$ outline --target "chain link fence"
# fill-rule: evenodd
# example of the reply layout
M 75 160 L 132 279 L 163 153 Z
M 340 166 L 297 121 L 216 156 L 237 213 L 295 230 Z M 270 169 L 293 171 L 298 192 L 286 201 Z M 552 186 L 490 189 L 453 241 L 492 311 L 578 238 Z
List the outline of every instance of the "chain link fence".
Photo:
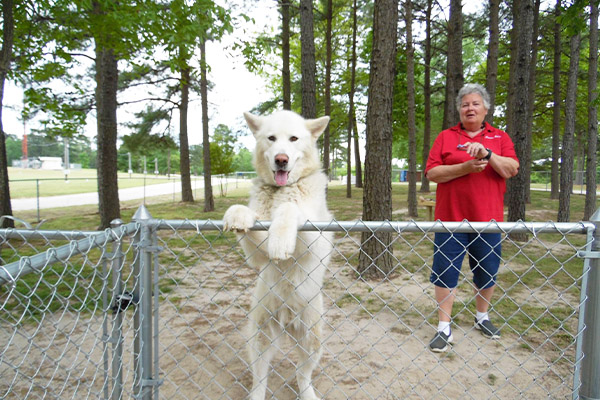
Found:
M 421 399 L 591 398 L 598 385 L 590 381 L 598 367 L 597 350 L 589 336 L 600 331 L 585 318 L 599 314 L 590 300 L 598 303 L 597 262 L 598 231 L 594 223 L 551 223 L 334 222 L 305 224 L 303 230 L 334 231 L 333 250 L 322 289 L 324 301 L 322 357 L 312 379 L 318 396 L 327 399 Z M 155 220 L 141 206 L 130 224 L 115 221 L 113 228 L 102 232 L 48 231 L 37 229 L 0 229 L 0 398 L 25 399 L 101 398 L 106 399 L 241 399 L 247 396 L 253 382 L 246 355 L 245 327 L 258 271 L 249 268 L 235 235 L 222 232 L 222 221 L 184 220 Z M 455 301 L 453 333 L 456 341 L 450 352 L 436 355 L 427 348 L 437 326 L 437 308 L 429 278 L 433 256 L 433 232 L 500 232 L 502 236 L 502 261 L 490 318 L 503 329 L 501 340 L 488 340 L 472 327 L 475 308 L 469 267 L 463 267 Z M 393 232 L 393 242 L 386 250 L 392 254 L 394 269 L 382 279 L 362 279 L 357 271 L 362 232 Z M 291 342 L 279 349 L 269 372 L 267 398 L 295 399 L 299 396 L 295 376 L 296 344 Z M 268 229 L 268 223 L 257 223 L 255 229 Z

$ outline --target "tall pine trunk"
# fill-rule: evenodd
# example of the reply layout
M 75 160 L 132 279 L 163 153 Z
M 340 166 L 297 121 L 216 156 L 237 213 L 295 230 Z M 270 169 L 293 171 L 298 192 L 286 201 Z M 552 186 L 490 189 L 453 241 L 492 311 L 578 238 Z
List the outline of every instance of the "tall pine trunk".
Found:
M 309 119 L 316 117 L 316 72 L 315 49 L 314 38 L 313 15 L 313 4 L 312 0 L 300 0 L 300 7 L 301 43 L 301 64 L 302 108 L 302 117 Z M 330 155 L 323 153 L 324 158 Z
M 559 180 L 559 160 L 561 152 L 560 147 L 561 109 L 561 103 L 562 99 L 561 90 L 561 78 L 560 74 L 561 70 L 561 25 L 558 20 L 561 14 L 561 0 L 557 0 L 555 10 L 554 37 L 553 81 L 553 113 L 552 136 L 552 152 L 551 175 L 551 188 L 550 199 L 558 199 L 560 187 Z
M 282 71 L 283 105 L 283 110 L 291 110 L 291 91 L 290 68 L 290 0 L 281 0 L 282 30 Z
M 526 136 L 526 150 L 525 154 L 527 158 L 519 161 L 521 162 L 520 167 L 523 171 L 525 184 L 525 200 L 527 204 L 531 203 L 530 187 L 531 179 L 532 149 L 533 125 L 533 117 L 535 106 L 536 73 L 538 41 L 539 31 L 539 18 L 540 0 L 535 0 L 533 15 L 533 22 L 529 78 L 529 97 L 528 125 L 528 132 Z
M 447 53 L 446 86 L 443 121 L 443 129 L 446 129 L 455 124 L 459 121 L 459 114 L 455 103 L 455 99 L 460 89 L 464 83 L 462 53 L 463 27 L 462 9 L 461 0 L 450 0 L 450 16 L 448 24 L 448 42 Z
M 511 56 L 513 63 L 511 70 L 509 93 L 513 94 L 509 97 L 508 110 L 508 118 L 511 123 L 510 131 L 517 156 L 521 164 L 527 159 L 526 151 L 526 143 L 529 125 L 528 120 L 530 95 L 529 91 L 530 65 L 533 16 L 533 0 L 523 0 L 513 3 L 513 28 L 512 37 L 514 42 L 511 51 Z M 525 191 L 526 187 L 525 180 L 525 175 L 521 167 L 519 173 L 514 177 L 508 180 L 508 191 L 507 195 L 508 203 L 508 221 L 525 220 Z M 515 235 L 514 239 L 523 239 L 523 235 Z
M 203 141 L 203 158 L 204 180 L 204 212 L 214 211 L 214 200 L 212 188 L 211 162 L 210 157 L 209 123 L 208 118 L 208 102 L 207 98 L 208 94 L 207 66 L 206 61 L 206 51 L 205 42 L 203 39 L 200 44 L 200 62 L 201 80 L 200 84 L 201 94 L 202 121 Z
M 356 70 L 356 49 L 357 27 L 357 0 L 353 0 L 352 13 L 352 32 L 351 53 L 349 63 L 351 78 L 350 82 L 349 99 L 348 124 L 347 129 L 348 138 L 347 163 L 347 198 L 352 198 L 351 169 L 351 150 L 353 142 L 353 131 L 355 123 L 354 96 L 355 92 Z M 356 172 L 356 181 L 358 184 L 360 167 L 360 158 L 355 158 Z M 355 148 L 355 152 L 359 149 Z
M 373 48 L 370 66 L 369 86 L 368 90 L 365 177 L 363 196 L 363 220 L 378 221 L 391 219 L 391 156 L 393 129 L 392 125 L 393 93 L 395 74 L 398 15 L 398 0 L 382 0 L 375 2 L 373 22 Z M 392 271 L 394 266 L 391 246 L 392 234 L 388 232 L 364 232 L 362 236 L 358 270 L 362 277 L 383 278 Z
M 570 198 L 573 186 L 574 145 L 574 137 L 576 126 L 576 107 L 577 85 L 577 77 L 579 66 L 579 57 L 580 53 L 581 37 L 580 33 L 576 33 L 570 39 L 570 61 L 567 85 L 567 92 L 565 102 L 565 122 L 562 146 L 562 150 L 560 176 L 560 188 L 559 197 L 558 222 L 568 222 L 570 218 Z
M 415 91 L 414 60 L 414 51 L 412 31 L 412 5 L 411 0 L 405 0 L 406 41 L 407 85 L 407 119 L 409 143 L 408 180 L 409 187 L 408 194 L 408 216 L 413 217 L 418 217 L 417 196 L 417 192 L 416 185 L 417 181 L 416 164 L 416 126 Z
M 10 68 L 14 38 L 14 27 L 13 4 L 13 0 L 2 0 L 3 33 L 3 38 L 2 47 L 0 50 L 0 209 L 0 216 L 7 216 L 12 215 L 12 209 L 9 185 L 8 166 L 8 161 L 6 151 L 6 135 L 3 128 L 3 106 L 5 82 Z M 5 218 L 3 222 L 1 228 L 15 227 L 12 219 Z
M 190 68 L 186 64 L 181 71 L 181 102 L 179 107 L 180 109 L 180 131 L 179 135 L 180 147 L 180 169 L 182 193 L 182 202 L 193 202 L 194 200 L 191 184 L 190 163 L 188 137 L 188 109 L 189 99 L 190 77 Z
M 427 0 L 426 13 L 425 15 L 426 31 L 424 55 L 424 129 L 423 140 L 421 186 L 420 192 L 427 193 L 430 191 L 430 183 L 425 174 L 425 168 L 431 145 L 431 61 L 431 22 L 432 0 Z
M 361 152 L 360 147 L 359 139 L 358 126 L 356 116 L 356 112 L 355 109 L 352 116 L 353 130 L 354 153 L 355 155 L 355 164 L 356 182 L 355 186 L 358 188 L 363 188 L 363 178 L 362 165 L 360 155 Z
M 590 19 L 590 44 L 588 74 L 588 142 L 586 172 L 586 195 L 584 213 L 584 220 L 589 220 L 596 209 L 596 190 L 597 180 L 596 176 L 597 162 L 598 126 L 597 107 L 596 103 L 597 95 L 598 61 L 598 20 L 599 14 L 597 2 L 593 0 L 590 3 L 591 10 Z
M 496 92 L 498 73 L 499 34 L 499 16 L 500 0 L 490 0 L 489 3 L 490 12 L 489 19 L 489 38 L 487 59 L 486 68 L 486 88 L 490 97 L 490 107 L 484 120 L 493 126 Z
M 96 69 L 96 90 L 95 94 L 97 114 L 97 167 L 100 225 L 101 229 L 109 228 L 112 220 L 120 217 L 120 209 L 118 187 L 117 149 L 117 99 L 118 77 L 118 61 L 112 49 L 106 48 L 102 39 L 97 37 L 95 41 Z M 102 13 L 99 4 L 95 3 L 94 9 L 98 16 Z
M 326 32 L 326 54 L 325 77 L 325 96 L 324 101 L 325 115 L 330 116 L 331 112 L 331 80 L 332 58 L 332 31 L 333 9 L 332 0 L 327 0 L 327 4 L 326 19 L 327 23 Z M 323 134 L 323 168 L 327 176 L 330 177 L 330 164 L 329 160 L 330 146 L 330 128 L 328 124 Z

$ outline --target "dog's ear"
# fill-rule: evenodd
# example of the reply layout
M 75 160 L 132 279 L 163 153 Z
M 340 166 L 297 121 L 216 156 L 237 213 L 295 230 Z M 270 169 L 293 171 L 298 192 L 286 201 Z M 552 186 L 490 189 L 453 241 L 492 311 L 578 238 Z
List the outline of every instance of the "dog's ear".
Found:
M 325 130 L 330 119 L 329 115 L 315 119 L 311 119 L 304 121 L 307 128 L 312 134 L 313 138 L 317 139 Z
M 250 129 L 253 133 L 255 136 L 258 131 L 259 131 L 261 126 L 263 122 L 262 117 L 254 115 L 248 112 L 244 112 L 243 114 L 246 121 Z

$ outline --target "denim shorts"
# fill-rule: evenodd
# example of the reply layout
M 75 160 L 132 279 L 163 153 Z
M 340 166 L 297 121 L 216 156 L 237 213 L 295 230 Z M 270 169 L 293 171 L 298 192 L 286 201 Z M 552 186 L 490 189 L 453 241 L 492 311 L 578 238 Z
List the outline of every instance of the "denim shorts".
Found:
M 457 286 L 460 272 L 464 257 L 468 252 L 470 267 L 473 273 L 473 282 L 478 289 L 486 289 L 495 285 L 501 257 L 501 233 L 435 233 L 434 246 L 434 259 L 430 281 L 437 286 L 451 289 Z

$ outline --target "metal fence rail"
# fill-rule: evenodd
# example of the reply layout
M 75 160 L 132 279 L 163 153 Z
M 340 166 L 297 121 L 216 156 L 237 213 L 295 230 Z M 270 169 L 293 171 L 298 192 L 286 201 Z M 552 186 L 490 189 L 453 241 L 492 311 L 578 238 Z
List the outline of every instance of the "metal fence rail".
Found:
M 598 251 L 598 223 L 536 223 L 342 222 L 308 222 L 302 230 L 334 231 L 334 248 L 322 290 L 325 304 L 323 356 L 312 378 L 318 395 L 327 399 L 474 398 L 598 398 L 598 383 L 594 376 L 600 356 L 590 335 L 599 334 Z M 113 228 L 102 232 L 0 230 L 0 398 L 42 398 L 239 399 L 247 396 L 252 379 L 245 351 L 247 317 L 258 272 L 248 267 L 235 235 L 223 232 L 221 221 L 185 220 L 155 220 L 142 206 L 129 225 L 116 220 Z M 437 311 L 429 276 L 432 260 L 434 232 L 500 232 L 503 239 L 502 261 L 491 316 L 502 327 L 503 339 L 491 342 L 473 329 L 474 304 L 469 267 L 463 268 L 454 309 L 454 334 L 456 343 L 448 354 L 436 355 L 427 348 L 437 323 Z M 385 250 L 392 254 L 395 269 L 382 280 L 363 279 L 356 273 L 362 233 L 384 231 L 393 232 L 393 243 Z M 297 399 L 294 343 L 288 343 L 273 361 L 268 384 L 268 398 Z M 268 229 L 269 222 L 257 223 L 254 229 Z M 518 234 L 526 234 L 525 242 L 513 239 Z

